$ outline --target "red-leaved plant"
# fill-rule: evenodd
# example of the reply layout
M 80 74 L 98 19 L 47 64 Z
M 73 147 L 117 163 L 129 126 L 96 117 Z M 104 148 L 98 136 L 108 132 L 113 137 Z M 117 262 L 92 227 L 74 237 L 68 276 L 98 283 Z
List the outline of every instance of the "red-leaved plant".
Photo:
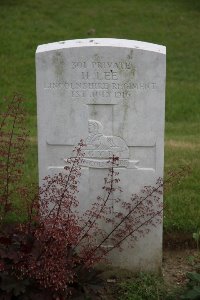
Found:
M 84 156 L 84 142 L 80 141 L 79 145 L 75 147 L 73 157 L 69 158 L 62 173 L 44 178 L 43 185 L 35 193 L 28 187 L 20 186 L 18 182 L 22 172 L 23 157 L 27 135 L 26 131 L 22 125 L 24 118 L 24 113 L 21 107 L 22 99 L 19 95 L 14 95 L 6 113 L 1 115 L 2 120 L 0 124 L 0 220 L 1 224 L 0 233 L 0 289 L 4 299 L 12 299 L 13 295 L 19 299 L 68 299 L 77 295 L 83 293 L 80 299 L 84 299 L 85 294 L 93 292 L 97 300 L 97 292 L 90 288 L 90 282 L 91 278 L 93 285 L 99 282 L 98 275 L 93 269 L 96 264 L 106 258 L 110 251 L 123 248 L 123 240 L 128 240 L 131 247 L 134 247 L 135 240 L 148 233 L 152 227 L 161 222 L 162 210 L 161 198 L 163 187 L 163 180 L 159 179 L 154 187 L 146 186 L 139 195 L 133 195 L 129 201 L 125 202 L 118 198 L 112 199 L 116 191 L 122 191 L 119 185 L 120 180 L 115 168 L 118 163 L 118 158 L 114 156 L 110 158 L 108 172 L 103 188 L 105 197 L 99 196 L 94 204 L 81 214 L 77 197 L 79 180 L 81 175 L 81 161 Z M 7 215 L 14 210 L 13 202 L 18 197 L 26 209 L 26 221 L 16 224 L 6 224 Z M 113 224 L 111 232 L 106 232 L 99 226 L 100 222 Z M 110 214 L 113 201 L 119 202 L 120 212 Z M 109 248 L 104 246 L 108 241 L 113 245 Z M 169 182 L 174 179 L 168 178 Z

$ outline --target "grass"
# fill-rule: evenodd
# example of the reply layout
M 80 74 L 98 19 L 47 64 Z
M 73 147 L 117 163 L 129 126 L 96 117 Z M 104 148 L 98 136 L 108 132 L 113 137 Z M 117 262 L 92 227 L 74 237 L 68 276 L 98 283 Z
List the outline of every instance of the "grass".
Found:
M 175 231 L 192 232 L 200 226 L 200 198 L 199 194 L 200 176 L 200 158 L 199 123 L 191 123 L 187 126 L 186 122 L 170 123 L 166 122 L 166 129 L 165 152 L 165 168 L 166 172 L 171 169 L 176 169 L 180 166 L 188 166 L 190 170 L 189 174 L 182 180 L 180 184 L 175 184 L 173 188 L 165 194 L 165 203 L 166 207 L 164 212 L 164 227 L 166 231 Z
M 154 275 L 149 273 L 140 273 L 133 279 L 133 278 L 122 282 L 118 284 L 118 295 L 119 293 L 118 299 L 121 300 L 145 300 L 152 299 L 150 300 L 164 299 L 165 289 L 163 281 L 160 277 Z
M 112 280 L 115 283 L 108 283 L 108 288 L 105 290 L 109 293 L 105 299 L 131 300 L 175 300 L 180 299 L 180 295 L 184 293 L 185 287 L 168 286 L 163 277 L 150 273 L 140 272 L 136 274 L 130 272 L 130 271 L 120 269 L 114 270 L 110 269 L 110 276 L 108 277 L 109 272 L 103 274 L 103 276 Z
M 200 74 L 200 41 L 199 37 L 200 27 L 200 2 L 196 0 L 114 0 L 83 0 L 71 1 L 59 0 L 55 2 L 48 0 L 0 0 L 0 38 L 1 42 L 0 53 L 0 79 L 1 85 L 0 100 L 16 91 L 22 93 L 27 99 L 26 108 L 29 115 L 28 126 L 30 130 L 31 147 L 28 153 L 28 161 L 26 167 L 26 181 L 37 180 L 36 114 L 35 69 L 34 56 L 37 45 L 62 40 L 91 37 L 91 31 L 93 37 L 111 37 L 141 40 L 166 45 L 167 49 L 167 77 L 166 100 L 166 133 L 165 156 L 165 170 L 176 168 L 184 164 L 191 166 L 191 172 L 185 180 L 165 195 L 166 206 L 164 223 L 165 231 L 194 231 L 200 224 L 200 195 L 199 191 L 200 175 L 200 147 L 199 143 L 200 121 L 200 86 L 199 82 Z M 4 105 L 2 101 L 0 107 L 2 110 Z

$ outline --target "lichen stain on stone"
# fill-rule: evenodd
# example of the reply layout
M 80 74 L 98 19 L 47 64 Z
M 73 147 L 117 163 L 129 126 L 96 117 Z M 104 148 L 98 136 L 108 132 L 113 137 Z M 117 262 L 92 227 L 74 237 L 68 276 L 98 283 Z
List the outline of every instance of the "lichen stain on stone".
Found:
M 40 67 L 37 67 L 44 71 L 47 71 L 49 67 L 48 60 L 46 57 L 47 56 L 42 53 L 40 53 L 36 55 L 36 64 Z
M 124 98 L 122 107 L 123 113 L 122 111 L 123 116 L 122 117 L 122 121 L 119 128 L 119 136 L 123 138 L 124 138 L 124 129 L 126 128 L 126 124 L 128 117 L 129 106 L 129 102 L 127 98 Z
M 133 49 L 131 49 L 129 54 L 128 55 L 127 59 L 128 58 L 129 59 L 133 59 L 133 52 L 134 54 Z
M 122 64 L 127 62 L 128 60 L 130 63 L 130 69 L 125 69 L 121 68 L 117 69 L 119 70 L 119 74 L 121 75 L 125 75 L 126 78 L 130 80 L 134 78 L 136 70 L 136 68 L 134 64 L 134 58 L 133 53 L 134 55 L 133 49 L 131 49 L 130 52 L 124 59 L 120 60 L 120 61 Z
M 98 114 L 96 109 L 94 105 L 93 104 L 91 113 L 93 117 L 96 117 Z
M 64 75 L 64 67 L 65 63 L 62 53 L 60 51 L 56 51 L 52 58 L 52 63 L 54 67 L 55 73 L 60 81 L 60 79 L 63 79 Z
M 55 52 L 52 57 L 52 60 L 53 72 L 55 75 L 55 80 L 59 82 L 64 82 L 65 80 L 65 67 L 66 65 L 64 57 L 62 52 L 60 51 L 55 51 Z M 57 89 L 57 93 L 62 97 L 64 97 L 65 93 L 65 89 Z
M 100 62 L 101 60 L 101 56 L 100 58 L 99 54 L 94 54 L 94 62 Z
M 119 129 L 119 133 L 122 138 L 124 137 L 124 132 L 128 118 L 128 114 L 130 110 L 130 105 L 131 107 L 132 105 L 133 110 L 137 113 L 135 102 L 132 95 L 133 91 L 125 87 L 134 80 L 135 76 L 136 68 L 134 62 L 134 52 L 132 48 L 130 51 L 124 59 L 120 60 L 120 62 L 124 63 L 128 61 L 130 62 L 130 69 L 126 69 L 120 68 L 118 69 L 120 75 L 123 79 L 122 83 L 124 87 L 122 91 L 124 92 L 124 95 L 128 95 L 123 99 L 122 112 L 123 116 L 122 117 L 122 122 L 120 125 Z M 131 105 L 130 104 L 131 101 Z
M 123 137 L 124 133 L 125 124 L 127 123 L 128 115 L 128 114 L 130 110 L 130 106 L 132 106 L 132 108 L 137 114 L 137 110 L 134 99 L 133 98 L 133 94 L 132 96 L 133 91 L 132 91 L 127 88 L 125 88 L 126 84 L 125 83 L 131 82 L 129 81 L 131 80 L 126 80 L 123 82 L 124 86 L 124 88 L 122 90 L 126 96 L 123 99 L 122 111 L 123 115 L 122 120 L 123 120 L 119 130 L 120 130 L 121 137 Z
M 131 67 L 129 73 L 130 78 L 134 78 L 136 70 L 136 68 L 134 64 L 134 53 L 133 49 L 131 49 L 129 54 L 127 56 L 127 60 L 130 60 L 131 62 Z

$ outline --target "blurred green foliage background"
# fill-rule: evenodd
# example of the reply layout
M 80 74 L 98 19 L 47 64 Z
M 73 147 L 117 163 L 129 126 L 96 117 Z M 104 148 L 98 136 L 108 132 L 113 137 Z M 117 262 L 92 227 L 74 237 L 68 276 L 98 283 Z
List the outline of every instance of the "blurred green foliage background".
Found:
M 179 185 L 175 185 L 172 189 L 165 194 L 165 210 L 164 227 L 166 231 L 194 231 L 200 224 L 200 79 L 200 0 L 194 0 L 69 0 L 0 0 L 0 109 L 4 110 L 3 98 L 12 96 L 14 92 L 21 92 L 26 99 L 26 109 L 28 113 L 28 126 L 30 130 L 30 140 L 31 146 L 28 153 L 28 160 L 26 166 L 26 181 L 37 181 L 36 95 L 35 88 L 35 65 L 34 58 L 37 45 L 63 40 L 93 37 L 111 37 L 137 40 L 161 44 L 167 46 L 167 73 L 166 96 L 166 128 L 165 151 L 165 171 L 177 168 L 181 165 L 188 165 L 191 169 L 190 173 Z

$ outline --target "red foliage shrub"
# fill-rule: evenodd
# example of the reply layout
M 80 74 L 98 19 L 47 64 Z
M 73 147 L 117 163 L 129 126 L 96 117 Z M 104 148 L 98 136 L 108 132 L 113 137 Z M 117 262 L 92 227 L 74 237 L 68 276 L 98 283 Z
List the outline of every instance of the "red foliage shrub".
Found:
M 79 203 L 77 198 L 79 181 L 81 174 L 80 162 L 84 156 L 84 144 L 82 140 L 75 149 L 73 157 L 68 159 L 63 172 L 52 177 L 48 176 L 44 179 L 44 183 L 37 192 L 33 193 L 29 188 L 16 185 L 21 174 L 21 167 L 24 161 L 23 156 L 27 134 L 23 126 L 24 115 L 21 108 L 22 98 L 18 96 L 14 96 L 7 112 L 1 115 L 2 119 L 0 127 L 0 183 L 1 224 L 0 235 L 0 260 L 1 276 L 15 276 L 17 283 L 29 278 L 31 284 L 46 293 L 45 299 L 53 299 L 54 295 L 59 299 L 66 299 L 72 293 L 80 287 L 81 282 L 90 277 L 86 271 L 90 272 L 92 267 L 106 257 L 108 253 L 114 249 L 123 247 L 123 241 L 129 238 L 130 246 L 133 247 L 135 240 L 148 233 L 152 227 L 161 222 L 162 206 L 160 199 L 163 187 L 163 182 L 160 178 L 154 187 L 145 187 L 140 195 L 133 195 L 129 202 L 122 202 L 119 198 L 113 199 L 115 192 L 122 191 L 119 185 L 120 180 L 115 169 L 119 159 L 114 156 L 110 158 L 110 166 L 103 188 L 106 193 L 104 197 L 99 196 L 96 202 L 82 215 L 78 209 Z M 14 209 L 12 205 L 12 198 L 17 195 L 26 207 L 26 221 L 9 227 L 4 225 L 7 213 Z M 114 218 L 110 218 L 111 201 L 117 201 L 121 208 L 120 212 L 113 214 Z M 112 224 L 112 229 L 109 233 L 104 231 L 99 225 L 101 221 Z M 108 240 L 112 242 L 113 248 L 102 247 Z

